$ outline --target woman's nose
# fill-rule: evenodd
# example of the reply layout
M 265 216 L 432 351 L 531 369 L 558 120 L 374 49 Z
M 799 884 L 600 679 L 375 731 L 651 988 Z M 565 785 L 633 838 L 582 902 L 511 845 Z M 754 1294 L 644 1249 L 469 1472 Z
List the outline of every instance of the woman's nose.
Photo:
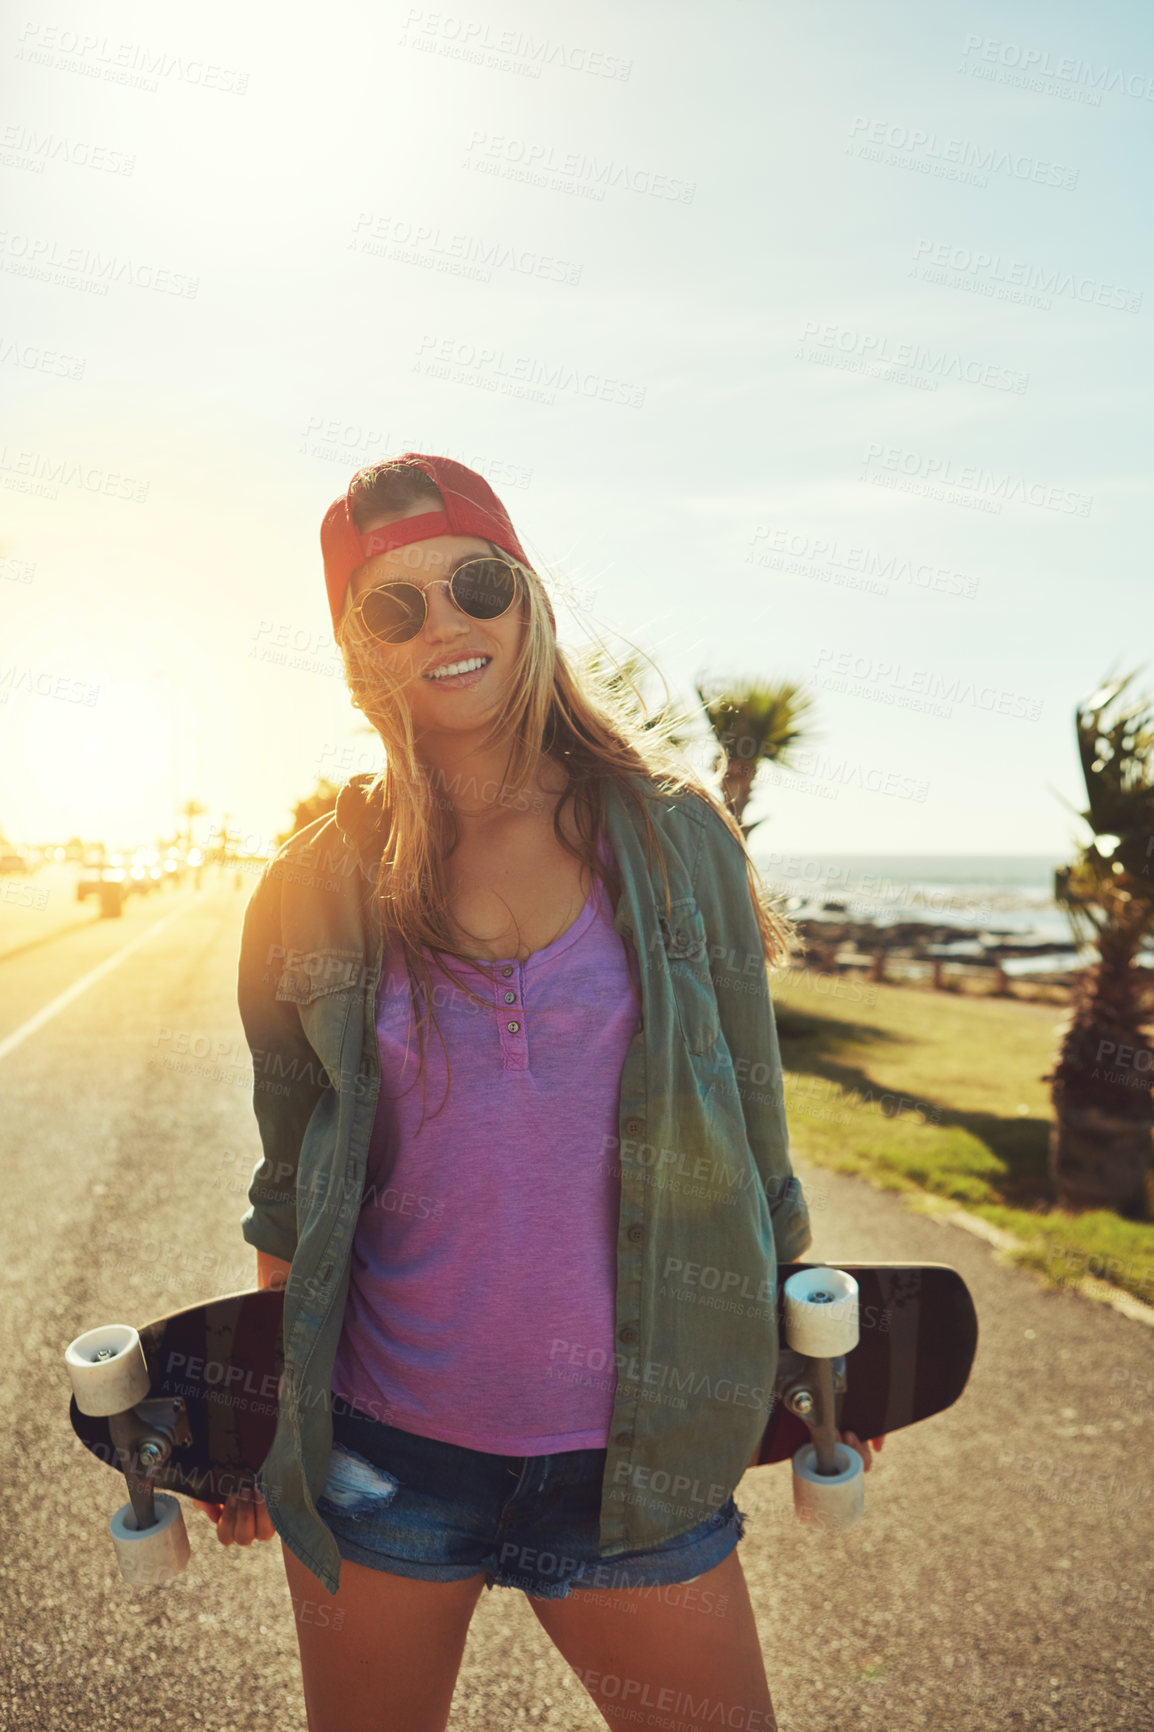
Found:
M 448 580 L 438 580 L 427 585 L 425 596 L 427 611 L 425 634 L 429 639 L 435 641 L 461 634 L 467 630 L 467 622 L 450 597 Z

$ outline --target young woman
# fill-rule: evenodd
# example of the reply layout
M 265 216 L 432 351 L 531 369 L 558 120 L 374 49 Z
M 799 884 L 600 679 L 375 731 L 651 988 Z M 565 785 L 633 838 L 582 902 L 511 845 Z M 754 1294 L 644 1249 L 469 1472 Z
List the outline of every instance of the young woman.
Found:
M 518 1586 L 610 1725 L 659 1722 L 764 1729 L 775 1721 L 737 1544 L 745 1521 L 732 1496 L 768 1421 L 777 1355 L 775 1271 L 810 1242 L 805 1202 L 791 1170 L 767 966 L 785 958 L 787 931 L 764 907 L 739 832 L 706 791 L 668 760 L 654 733 L 575 676 L 557 645 L 552 608 L 500 502 L 480 475 L 448 459 L 410 454 L 357 473 L 321 527 L 328 597 L 352 695 L 385 744 L 385 770 L 347 782 L 332 812 L 292 838 L 266 870 L 245 915 L 239 1003 L 255 1066 L 254 1104 L 264 1148 L 243 1226 L 264 1283 L 286 1283 L 279 1424 L 256 1499 L 210 1510 L 225 1543 L 280 1536 L 296 1619 L 311 1732 L 439 1732 L 446 1724 L 471 1615 L 484 1588 Z

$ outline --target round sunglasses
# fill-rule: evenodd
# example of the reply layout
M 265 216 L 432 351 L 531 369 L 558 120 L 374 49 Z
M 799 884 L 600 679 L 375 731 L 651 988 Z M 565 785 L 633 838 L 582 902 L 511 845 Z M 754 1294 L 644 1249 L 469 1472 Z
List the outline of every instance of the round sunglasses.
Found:
M 435 581 L 446 585 L 451 599 L 459 611 L 476 620 L 491 620 L 501 617 L 509 610 L 517 596 L 518 574 L 515 566 L 500 558 L 479 556 L 458 566 L 449 578 Z M 398 644 L 410 641 L 419 635 L 427 619 L 427 589 L 434 587 L 433 582 L 423 588 L 406 580 L 382 584 L 368 591 L 353 609 L 372 636 L 385 643 Z

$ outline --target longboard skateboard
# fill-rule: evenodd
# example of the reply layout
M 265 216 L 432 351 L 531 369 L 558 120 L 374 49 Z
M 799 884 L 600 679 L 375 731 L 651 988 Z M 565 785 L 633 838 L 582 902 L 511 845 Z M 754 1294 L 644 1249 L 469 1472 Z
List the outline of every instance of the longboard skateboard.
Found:
M 274 1440 L 282 1359 L 283 1292 L 266 1288 L 224 1296 L 135 1329 L 122 1324 L 91 1331 L 72 1342 L 67 1354 L 74 1390 L 70 1413 L 73 1430 L 91 1453 L 126 1476 L 130 1498 L 111 1523 L 123 1573 L 139 1586 L 169 1579 L 187 1563 L 188 1546 L 174 1493 L 216 1503 L 251 1486 Z M 836 1428 L 868 1439 L 896 1431 L 943 1411 L 955 1402 L 967 1383 L 978 1340 L 973 1302 L 961 1276 L 944 1264 L 798 1264 L 779 1267 L 777 1303 L 781 1352 L 775 1399 L 754 1466 L 794 1460 L 795 1507 L 801 1520 L 831 1528 L 849 1525 L 861 1515 L 860 1456 L 834 1440 Z
M 978 1328 L 974 1304 L 963 1278 L 951 1267 L 943 1264 L 911 1265 L 895 1263 L 861 1264 L 848 1262 L 829 1267 L 852 1276 L 859 1290 L 859 1340 L 846 1356 L 844 1394 L 839 1395 L 836 1426 L 865 1440 L 889 1434 L 950 1408 L 964 1390 L 976 1355 Z M 790 1409 L 787 1394 L 776 1402 L 761 1443 L 758 1466 L 788 1460 L 810 1439 L 806 1420 Z M 779 1337 L 784 1361 L 788 1350 L 784 1317 L 786 1284 L 797 1271 L 828 1267 L 823 1265 L 791 1264 L 780 1267 L 778 1295 Z M 779 1367 L 778 1386 L 781 1391 L 785 1365 Z

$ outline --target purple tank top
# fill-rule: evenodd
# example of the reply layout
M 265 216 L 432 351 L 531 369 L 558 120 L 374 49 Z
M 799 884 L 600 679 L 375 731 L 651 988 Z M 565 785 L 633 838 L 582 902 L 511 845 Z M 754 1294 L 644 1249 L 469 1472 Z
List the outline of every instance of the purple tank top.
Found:
M 598 881 L 577 920 L 558 939 L 522 963 L 450 964 L 482 1004 L 434 972 L 434 1004 L 451 1070 L 445 1106 L 445 1053 L 434 1031 L 429 1045 L 425 1122 L 406 972 L 397 952 L 386 957 L 376 1004 L 382 1087 L 369 1153 L 366 1186 L 354 1241 L 351 1280 L 332 1382 L 334 1392 L 388 1425 L 476 1450 L 520 1456 L 606 1446 L 616 1384 L 614 1336 L 620 1182 L 615 1158 L 623 1061 L 641 1021 L 632 957 L 614 926 L 605 887 Z

